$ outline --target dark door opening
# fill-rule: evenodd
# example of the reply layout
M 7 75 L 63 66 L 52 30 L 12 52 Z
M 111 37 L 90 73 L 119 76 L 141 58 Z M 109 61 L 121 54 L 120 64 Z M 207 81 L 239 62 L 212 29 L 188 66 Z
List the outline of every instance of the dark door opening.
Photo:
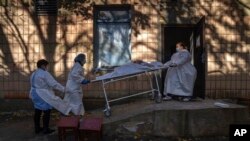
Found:
M 175 46 L 177 42 L 183 42 L 188 46 L 188 50 L 189 50 L 192 56 L 192 63 L 195 67 L 197 71 L 197 77 L 195 83 L 193 96 L 196 97 L 205 98 L 205 60 L 203 40 L 204 20 L 204 16 L 197 24 L 191 25 L 167 25 L 163 27 L 163 37 L 162 41 L 163 46 L 162 57 L 162 62 L 164 63 L 170 60 L 173 53 L 174 55 L 175 51 Z M 162 76 L 162 92 L 164 88 L 164 84 L 166 73 L 166 71 L 163 71 Z

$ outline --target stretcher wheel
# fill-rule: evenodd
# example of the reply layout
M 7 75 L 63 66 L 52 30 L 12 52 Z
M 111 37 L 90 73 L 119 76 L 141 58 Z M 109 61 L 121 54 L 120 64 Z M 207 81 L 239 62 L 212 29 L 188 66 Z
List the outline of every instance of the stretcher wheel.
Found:
M 107 109 L 104 111 L 104 115 L 107 117 L 110 117 L 111 115 L 111 110 Z
M 157 96 L 155 99 L 156 104 L 157 103 L 161 103 L 162 101 L 162 97 L 161 96 Z

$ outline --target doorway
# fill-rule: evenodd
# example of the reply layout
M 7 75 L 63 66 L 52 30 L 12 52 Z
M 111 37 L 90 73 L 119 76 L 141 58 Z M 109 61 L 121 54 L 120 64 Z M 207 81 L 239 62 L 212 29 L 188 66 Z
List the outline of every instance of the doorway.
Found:
M 166 62 L 170 60 L 172 55 L 176 52 L 175 46 L 177 42 L 184 42 L 188 47 L 189 52 L 191 53 L 192 59 L 191 63 L 194 65 L 197 71 L 197 77 L 195 83 L 193 95 L 195 97 L 205 98 L 205 59 L 204 38 L 204 29 L 205 17 L 202 17 L 197 24 L 183 25 L 178 24 L 174 25 L 164 25 L 162 31 L 162 48 L 162 62 Z M 162 71 L 162 92 L 164 88 L 164 84 L 166 73 L 166 71 Z

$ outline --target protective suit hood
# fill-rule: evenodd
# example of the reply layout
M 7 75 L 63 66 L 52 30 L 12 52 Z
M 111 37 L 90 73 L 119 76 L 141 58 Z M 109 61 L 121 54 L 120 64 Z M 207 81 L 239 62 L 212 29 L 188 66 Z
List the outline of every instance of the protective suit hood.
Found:
M 82 67 L 85 62 L 86 58 L 84 54 L 80 54 L 76 56 L 74 60 L 75 62 L 79 62 L 81 65 Z

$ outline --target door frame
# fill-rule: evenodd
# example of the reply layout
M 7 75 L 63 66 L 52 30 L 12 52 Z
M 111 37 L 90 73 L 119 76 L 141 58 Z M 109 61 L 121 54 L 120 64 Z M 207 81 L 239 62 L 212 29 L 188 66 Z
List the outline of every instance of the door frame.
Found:
M 205 16 L 204 16 L 200 18 L 197 23 L 193 24 L 162 24 L 161 27 L 161 32 L 160 34 L 161 40 L 160 44 L 161 42 L 161 61 L 164 61 L 165 45 L 164 40 L 165 36 L 164 38 L 165 28 L 169 27 L 186 28 L 193 28 L 194 33 L 195 32 L 197 24 L 202 20 L 204 20 L 203 22 L 202 37 L 201 43 L 203 48 L 203 52 L 205 56 L 204 69 L 204 82 L 203 86 L 204 90 L 203 89 L 204 93 L 203 96 L 201 98 L 205 99 L 206 93 L 206 82 L 207 74 L 206 76 L 207 72 L 207 50 L 205 46 L 205 37 L 204 39 L 205 35 Z M 162 89 L 164 86 L 164 80 L 161 80 L 162 83 L 161 84 Z M 196 47 L 196 42 L 195 45 Z M 196 96 L 199 97 L 201 96 Z M 166 62 L 162 62 L 164 63 Z
M 164 38 L 165 28 L 169 27 L 173 27 L 188 28 L 193 28 L 194 31 L 195 25 L 196 24 L 162 24 L 161 27 L 161 47 L 162 45 L 161 49 L 161 53 L 162 51 L 161 56 L 161 61 L 164 61 L 164 56 L 165 50 L 164 46 L 165 46 L 164 42 Z
M 204 89 L 201 89 L 203 94 L 203 98 L 202 96 L 201 98 L 205 99 L 206 91 L 206 82 L 207 66 L 207 51 L 205 45 L 205 16 L 202 16 L 199 20 L 195 25 L 195 37 L 194 44 L 195 42 L 195 47 L 197 47 L 196 42 L 197 37 L 198 33 L 197 35 L 197 30 L 199 30 L 200 29 L 202 34 L 199 35 L 201 35 L 200 39 L 200 43 L 202 48 L 201 60 L 201 62 L 203 58 L 204 63 L 200 63 L 199 67 L 201 64 L 202 66 L 203 67 L 199 69 L 202 69 L 204 74 L 200 74 L 203 76 L 200 76 L 204 79 L 202 87 Z M 198 64 L 199 63 L 194 64 L 197 66 Z M 197 74 L 198 76 L 198 72 L 197 70 Z M 200 53 L 198 52 L 197 52 L 195 53 Z M 195 90 L 197 90 L 196 88 Z

